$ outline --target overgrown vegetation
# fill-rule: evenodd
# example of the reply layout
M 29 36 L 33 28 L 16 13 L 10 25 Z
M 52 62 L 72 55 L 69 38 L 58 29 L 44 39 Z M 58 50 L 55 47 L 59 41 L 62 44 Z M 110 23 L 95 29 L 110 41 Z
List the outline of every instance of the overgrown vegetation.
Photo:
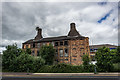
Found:
M 62 64 L 50 65 L 52 66 L 48 65 L 45 65 L 41 67 L 38 71 L 38 72 L 43 73 L 78 73 L 89 72 L 93 72 L 94 70 L 94 65 L 92 65 L 86 70 L 85 70 L 83 65 L 75 66 L 68 64 L 60 63 Z
M 118 66 L 116 65 L 120 63 L 120 47 L 116 48 L 118 49 L 112 50 L 110 52 L 110 49 L 105 47 L 102 47 L 101 49 L 100 47 L 96 53 L 95 57 L 97 61 L 97 63 L 98 71 L 103 72 L 109 72 L 116 71 L 120 71 L 120 70 L 116 68 Z
M 3 58 L 2 65 L 3 71 L 19 72 L 25 72 L 29 71 L 32 72 L 36 72 L 41 66 L 45 64 L 45 62 L 41 57 L 37 57 L 31 56 L 28 52 L 30 51 L 26 50 L 23 50 L 19 48 L 18 48 L 16 44 L 12 44 L 14 45 L 9 45 L 7 46 L 5 51 L 3 51 L 2 60 Z
M 16 72 L 32 72 L 49 73 L 75 73 L 90 72 L 94 72 L 94 69 L 95 65 L 91 64 L 89 64 L 90 60 L 89 56 L 87 55 L 83 55 L 82 60 L 83 58 L 83 65 L 74 66 L 69 64 L 65 64 L 65 63 L 53 65 L 53 64 L 54 59 L 55 51 L 52 45 L 48 46 L 46 45 L 41 47 L 40 53 L 38 57 L 32 56 L 30 54 L 31 50 L 29 49 L 23 50 L 19 48 L 18 48 L 16 44 L 12 44 L 14 45 L 9 45 L 7 46 L 5 51 L 3 51 L 2 60 L 3 58 L 2 65 L 3 71 Z M 97 61 L 96 68 L 97 66 L 97 71 L 102 72 L 112 72 L 116 71 L 116 72 L 120 71 L 119 64 L 120 66 L 120 47 L 116 48 L 118 49 L 112 50 L 110 52 L 109 48 L 104 47 L 99 49 L 98 50 L 95 56 L 95 57 Z
M 45 45 L 41 47 L 40 52 L 40 56 L 45 60 L 45 64 L 48 65 L 52 65 L 54 61 L 55 51 L 55 50 L 52 45 L 46 46 L 48 45 Z

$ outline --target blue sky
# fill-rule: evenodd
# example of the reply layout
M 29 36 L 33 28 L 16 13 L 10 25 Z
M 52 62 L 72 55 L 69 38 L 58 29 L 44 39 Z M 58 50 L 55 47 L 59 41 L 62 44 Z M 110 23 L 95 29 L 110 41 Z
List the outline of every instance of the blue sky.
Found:
M 84 36 L 89 37 L 89 44 L 112 44 L 117 45 L 118 43 L 118 28 L 117 30 L 118 24 L 118 3 L 116 2 L 109 2 L 105 1 L 107 2 L 61 2 L 63 3 L 57 2 L 46 2 L 9 2 L 5 3 L 5 1 L 2 5 L 2 35 L 3 43 L 0 47 L 1 51 L 6 45 L 10 44 L 17 43 L 19 47 L 21 47 L 23 42 L 24 42 L 29 39 L 31 39 L 35 37 L 36 33 L 35 29 L 36 25 L 39 25 L 43 30 L 43 37 L 47 37 L 60 36 L 67 35 L 69 31 L 70 27 L 71 26 L 69 26 L 71 22 L 75 22 L 76 23 L 76 27 L 80 34 Z

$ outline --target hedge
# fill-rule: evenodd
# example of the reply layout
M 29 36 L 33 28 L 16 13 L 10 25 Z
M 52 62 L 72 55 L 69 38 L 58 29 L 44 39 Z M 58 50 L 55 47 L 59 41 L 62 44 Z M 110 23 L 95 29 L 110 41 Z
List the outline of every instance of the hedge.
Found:
M 42 73 L 76 73 L 89 72 L 93 72 L 94 70 L 94 65 L 90 65 L 87 67 L 90 67 L 86 70 L 83 68 L 86 67 L 82 65 L 76 66 L 71 65 L 62 63 L 61 64 L 53 65 L 49 66 L 51 65 L 45 65 L 40 68 L 37 72 Z

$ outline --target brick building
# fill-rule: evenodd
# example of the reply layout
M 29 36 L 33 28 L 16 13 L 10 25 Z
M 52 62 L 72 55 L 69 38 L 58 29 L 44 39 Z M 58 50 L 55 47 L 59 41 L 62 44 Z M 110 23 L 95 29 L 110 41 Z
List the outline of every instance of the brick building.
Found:
M 111 50 L 116 49 L 118 47 L 116 45 L 106 44 L 102 44 L 98 45 L 92 45 L 88 46 L 90 47 L 90 57 L 92 61 L 95 61 L 95 53 L 97 52 L 98 48 L 104 47 L 104 46 L 110 49 Z
M 31 55 L 36 56 L 39 54 L 40 47 L 43 45 L 47 45 L 52 44 L 54 47 L 56 51 L 56 53 L 55 57 L 56 57 L 55 61 L 58 62 L 62 63 L 66 63 L 74 65 L 78 65 L 82 64 L 82 57 L 85 53 L 86 54 L 90 55 L 89 42 L 89 38 L 87 37 L 81 36 L 77 30 L 76 29 L 75 23 L 71 23 L 70 26 L 70 30 L 67 36 L 63 36 L 53 37 L 43 38 L 42 35 L 42 29 L 38 27 L 36 28 L 37 32 L 37 34 L 35 38 L 33 39 L 31 39 L 23 43 L 23 49 L 28 48 L 32 49 L 31 50 Z

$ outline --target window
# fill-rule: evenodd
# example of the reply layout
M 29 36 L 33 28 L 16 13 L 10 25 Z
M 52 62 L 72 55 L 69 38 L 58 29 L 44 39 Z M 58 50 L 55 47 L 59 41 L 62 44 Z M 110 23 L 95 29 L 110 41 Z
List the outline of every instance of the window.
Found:
M 65 61 L 68 61 L 68 59 L 65 59 Z
M 63 49 L 60 49 L 59 51 L 60 53 L 60 57 L 63 57 Z
M 37 56 L 40 56 L 38 49 L 37 51 Z
M 73 50 L 76 50 L 76 48 L 73 48 Z
M 63 44 L 62 40 L 61 42 L 60 40 L 60 46 L 64 45 Z
M 54 56 L 58 56 L 58 50 L 56 48 L 55 53 L 56 55 Z
M 64 49 L 65 55 L 65 57 L 68 57 L 68 49 Z
M 73 55 L 73 57 L 78 57 L 74 55 Z
M 31 48 L 33 48 L 33 44 L 30 44 Z
M 28 45 L 26 45 L 26 48 L 28 48 Z
M 34 56 L 34 49 L 32 52 L 32 56 Z
M 58 59 L 55 59 L 56 62 L 59 62 Z
M 44 45 L 46 45 L 46 43 L 41 44 Z
M 58 42 L 55 42 L 55 46 L 58 46 Z
M 63 59 L 60 59 L 60 61 L 63 61 Z
M 55 52 L 58 53 L 58 49 L 57 48 Z
M 75 61 L 76 61 L 76 59 L 72 59 Z
M 52 46 L 54 46 L 54 42 L 51 42 Z
M 33 43 L 33 48 L 35 48 L 35 43 Z
M 81 45 L 84 45 L 82 42 Z
M 85 48 L 81 48 L 79 49 L 83 49 Z
M 37 43 L 37 47 L 40 48 L 40 43 Z
M 68 41 L 64 41 L 64 45 L 68 45 Z

